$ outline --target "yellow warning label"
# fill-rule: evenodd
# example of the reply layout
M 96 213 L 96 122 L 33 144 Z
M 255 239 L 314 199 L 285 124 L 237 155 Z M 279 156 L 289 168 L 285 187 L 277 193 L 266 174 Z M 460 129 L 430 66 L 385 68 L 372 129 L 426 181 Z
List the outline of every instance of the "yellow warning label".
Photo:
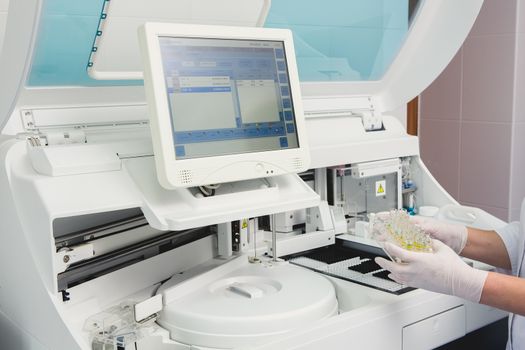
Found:
M 380 180 L 382 181 L 377 181 L 375 184 L 375 190 L 376 196 L 385 196 L 386 194 L 386 180 Z
M 242 224 L 242 229 L 246 229 L 248 226 L 248 221 L 247 219 L 243 219 Z

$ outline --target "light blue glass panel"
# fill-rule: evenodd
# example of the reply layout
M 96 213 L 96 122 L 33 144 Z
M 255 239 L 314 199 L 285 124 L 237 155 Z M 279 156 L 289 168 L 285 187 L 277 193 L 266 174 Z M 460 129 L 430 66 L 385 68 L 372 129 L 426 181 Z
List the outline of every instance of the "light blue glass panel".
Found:
M 265 26 L 293 29 L 301 81 L 324 81 L 375 80 L 381 78 L 400 48 L 408 30 L 408 2 L 414 0 L 326 0 L 316 1 L 294 0 L 274 0 Z M 40 25 L 31 70 L 27 84 L 31 86 L 94 86 L 117 85 L 139 85 L 142 81 L 99 81 L 91 79 L 87 74 L 86 69 L 104 2 L 110 0 L 44 0 Z
M 265 27 L 288 28 L 293 31 L 300 78 L 303 81 L 341 81 L 378 80 L 384 75 L 403 43 L 409 28 L 409 0 L 329 0 L 317 1 L 291 0 L 273 0 Z
M 33 58 L 32 68 L 26 85 L 31 86 L 97 86 L 142 84 L 142 82 L 116 81 L 99 81 L 89 78 L 86 69 L 97 29 L 102 8 L 105 0 L 44 0 L 39 30 Z

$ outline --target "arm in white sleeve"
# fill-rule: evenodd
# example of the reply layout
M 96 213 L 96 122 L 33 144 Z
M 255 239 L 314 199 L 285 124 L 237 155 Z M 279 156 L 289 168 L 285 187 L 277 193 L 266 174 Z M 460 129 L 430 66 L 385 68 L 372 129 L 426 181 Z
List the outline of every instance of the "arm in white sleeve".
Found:
M 511 265 L 513 275 L 517 275 L 520 261 L 523 253 L 524 241 L 524 237 L 521 231 L 521 224 L 518 222 L 513 222 L 508 225 L 494 231 L 499 235 L 502 240 L 504 244 L 508 254 Z

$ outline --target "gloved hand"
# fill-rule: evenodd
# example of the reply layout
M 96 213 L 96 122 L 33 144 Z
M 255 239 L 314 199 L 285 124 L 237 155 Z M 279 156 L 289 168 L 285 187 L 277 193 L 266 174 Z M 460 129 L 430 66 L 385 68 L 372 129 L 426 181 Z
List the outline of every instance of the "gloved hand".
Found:
M 417 217 L 411 217 L 411 221 L 422 229 L 432 237 L 441 241 L 454 250 L 458 255 L 463 250 L 467 242 L 468 235 L 466 227 L 462 225 L 445 223 L 431 218 Z
M 389 243 L 384 243 L 384 248 L 392 257 L 400 259 L 402 262 L 398 263 L 390 261 L 380 257 L 375 258 L 376 263 L 385 269 L 391 272 L 389 277 L 399 283 L 409 286 L 428 290 L 440 293 L 454 295 L 475 302 L 479 302 L 483 288 L 488 272 L 472 268 L 468 265 L 450 248 L 439 240 L 432 240 L 434 253 L 416 252 L 409 251 Z

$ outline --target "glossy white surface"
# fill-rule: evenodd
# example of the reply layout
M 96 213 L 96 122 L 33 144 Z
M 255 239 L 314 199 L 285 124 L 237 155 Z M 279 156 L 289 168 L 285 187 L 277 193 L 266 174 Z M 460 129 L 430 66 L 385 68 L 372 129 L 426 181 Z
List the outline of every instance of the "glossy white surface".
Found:
M 328 279 L 319 274 L 285 263 L 274 265 L 270 262 L 259 264 L 249 264 L 246 257 L 241 257 L 245 262 L 242 267 L 216 278 L 210 276 L 202 287 L 197 283 L 191 293 L 186 285 L 170 287 L 171 289 L 184 288 L 186 293 L 179 297 L 171 296 L 172 301 L 165 305 L 158 322 L 171 333 L 171 338 L 182 343 L 208 347 L 233 348 L 252 345 L 263 342 L 270 337 L 280 335 L 294 329 L 299 329 L 337 314 L 338 309 L 335 289 Z M 160 293 L 173 293 L 169 288 Z M 206 278 L 206 274 L 197 278 Z M 185 284 L 192 284 L 191 280 Z

